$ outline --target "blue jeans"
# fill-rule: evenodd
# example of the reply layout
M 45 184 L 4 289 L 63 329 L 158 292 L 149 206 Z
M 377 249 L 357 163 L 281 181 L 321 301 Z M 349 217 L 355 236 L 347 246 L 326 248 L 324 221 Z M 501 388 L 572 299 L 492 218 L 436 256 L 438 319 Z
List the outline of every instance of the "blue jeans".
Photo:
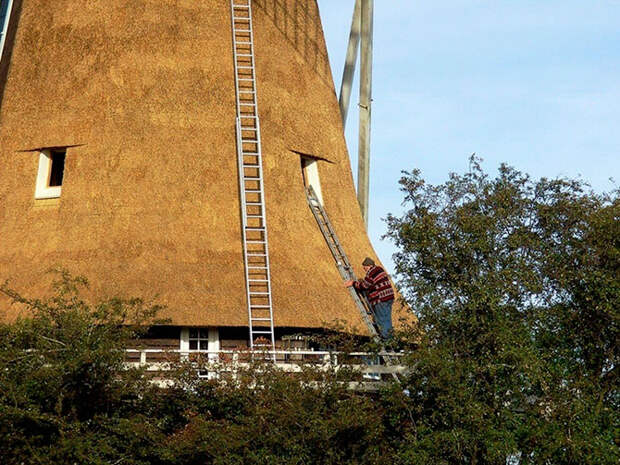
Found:
M 376 323 L 380 332 L 380 336 L 384 339 L 386 339 L 390 337 L 392 330 L 392 320 L 391 315 L 392 311 L 393 299 L 385 302 L 379 302 L 373 306 L 373 311 L 375 318 Z

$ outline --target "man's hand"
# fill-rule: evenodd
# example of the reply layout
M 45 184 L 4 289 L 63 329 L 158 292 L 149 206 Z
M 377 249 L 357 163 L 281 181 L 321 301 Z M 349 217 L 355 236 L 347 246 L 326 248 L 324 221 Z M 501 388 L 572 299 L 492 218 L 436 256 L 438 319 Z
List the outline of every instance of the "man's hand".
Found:
M 353 280 L 349 280 L 344 282 L 345 287 L 349 287 L 353 286 L 354 282 Z

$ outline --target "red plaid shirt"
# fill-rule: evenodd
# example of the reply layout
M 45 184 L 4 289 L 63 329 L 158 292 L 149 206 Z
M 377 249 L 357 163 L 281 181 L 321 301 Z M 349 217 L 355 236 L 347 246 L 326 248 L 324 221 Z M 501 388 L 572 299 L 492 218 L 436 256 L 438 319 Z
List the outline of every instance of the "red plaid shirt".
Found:
M 354 282 L 355 290 L 366 291 L 370 304 L 374 305 L 380 302 L 390 301 L 394 299 L 394 292 L 387 273 L 380 266 L 372 266 L 368 271 L 364 278 Z

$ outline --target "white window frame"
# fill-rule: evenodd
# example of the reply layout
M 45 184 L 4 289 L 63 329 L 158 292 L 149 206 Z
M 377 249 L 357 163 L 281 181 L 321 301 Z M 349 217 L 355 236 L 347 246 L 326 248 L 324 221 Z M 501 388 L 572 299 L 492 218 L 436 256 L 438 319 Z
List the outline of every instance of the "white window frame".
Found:
M 201 327 L 191 329 L 195 329 L 199 332 L 197 338 L 191 338 L 191 340 L 195 340 L 198 341 L 198 347 L 200 347 L 200 341 L 207 341 L 207 351 L 212 352 L 216 352 L 220 350 L 219 328 L 215 327 L 209 327 L 207 328 Z M 190 349 L 190 330 L 189 326 L 181 329 L 180 340 L 180 351 L 183 353 L 204 352 L 204 350 L 199 349 Z M 200 330 L 203 330 L 208 329 L 208 335 L 206 338 L 200 337 Z M 208 354 L 210 359 L 217 359 L 217 353 Z
M 35 199 L 45 199 L 58 198 L 61 196 L 62 186 L 49 186 L 52 164 L 51 150 L 42 150 L 39 155 L 39 160 L 35 191 Z
M 302 156 L 302 167 L 304 180 L 307 186 L 312 186 L 315 193 L 320 204 L 322 205 L 324 204 L 322 194 L 320 181 L 318 169 L 318 159 L 312 157 L 308 157 Z
M 217 362 L 218 358 L 218 353 L 220 349 L 219 329 L 216 327 L 203 328 L 205 327 L 191 328 L 198 331 L 198 338 L 191 338 L 191 340 L 196 340 L 198 341 L 197 345 L 198 349 L 190 349 L 190 327 L 185 327 L 181 329 L 180 338 L 180 344 L 181 360 L 187 361 L 189 353 L 199 353 L 205 351 L 200 349 L 200 342 L 206 340 L 207 344 L 208 358 L 210 362 Z M 212 379 L 217 378 L 217 372 L 212 372 L 200 371 L 197 376 Z M 207 329 L 208 331 L 207 339 L 200 337 L 200 331 Z
M 8 0 L 7 12 L 5 19 L 4 24 L 0 25 L 0 60 L 2 59 L 4 46 L 10 18 L 13 4 L 13 0 Z

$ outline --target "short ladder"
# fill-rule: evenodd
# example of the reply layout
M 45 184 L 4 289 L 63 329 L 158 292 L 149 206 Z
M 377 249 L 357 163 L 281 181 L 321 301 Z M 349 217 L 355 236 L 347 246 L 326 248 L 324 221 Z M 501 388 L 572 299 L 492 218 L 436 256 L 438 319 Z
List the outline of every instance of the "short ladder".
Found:
M 239 178 L 242 219 L 243 241 L 250 344 L 251 350 L 275 351 L 275 344 L 269 258 L 268 240 L 261 149 L 260 125 L 257 107 L 251 0 L 231 0 L 231 9 L 236 97 L 236 126 Z M 276 354 L 272 352 L 274 360 Z
M 330 250 L 334 258 L 343 281 L 352 280 L 356 280 L 356 276 L 345 252 L 344 251 L 326 212 L 319 200 L 312 186 L 306 186 L 306 192 L 307 200 L 313 214 Z M 367 327 L 373 340 L 381 346 L 383 352 L 385 352 L 383 347 L 382 340 L 378 333 L 377 328 L 371 315 L 370 305 L 365 297 L 360 296 L 355 288 L 352 285 L 349 289 L 351 295 L 359 311 L 361 316 Z M 392 357 L 382 355 L 387 365 L 393 365 Z

